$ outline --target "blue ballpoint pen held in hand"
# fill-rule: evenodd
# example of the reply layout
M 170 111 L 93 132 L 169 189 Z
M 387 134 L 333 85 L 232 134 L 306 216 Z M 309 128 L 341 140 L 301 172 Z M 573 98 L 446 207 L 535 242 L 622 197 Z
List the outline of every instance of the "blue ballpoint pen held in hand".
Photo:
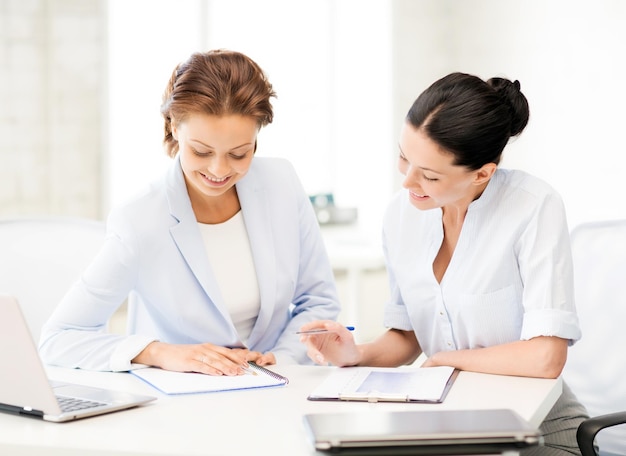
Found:
M 317 334 L 330 332 L 332 332 L 327 329 L 312 329 L 314 330 L 300 331 L 296 332 L 296 334 Z M 350 331 L 354 331 L 356 327 L 352 326 L 346 326 L 345 328 Z

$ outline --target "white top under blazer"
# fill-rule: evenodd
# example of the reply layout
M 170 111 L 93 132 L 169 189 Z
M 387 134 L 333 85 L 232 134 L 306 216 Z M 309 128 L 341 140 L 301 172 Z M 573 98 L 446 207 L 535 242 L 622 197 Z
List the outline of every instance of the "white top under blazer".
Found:
M 139 366 L 131 365 L 131 360 L 153 340 L 178 344 L 210 343 L 230 347 L 244 347 L 261 352 L 272 351 L 280 362 L 310 363 L 304 346 L 295 333 L 305 322 L 321 319 L 336 319 L 340 310 L 331 267 L 312 206 L 291 164 L 284 159 L 255 157 L 247 174 L 236 186 L 254 260 L 261 301 L 259 314 L 245 345 L 240 338 L 221 294 L 205 250 L 203 239 L 189 199 L 179 159 L 175 157 L 165 177 L 154 184 L 141 196 L 111 212 L 107 221 L 107 235 L 101 250 L 79 280 L 67 293 L 42 329 L 39 348 L 43 361 L 49 364 L 105 371 L 125 371 Z M 129 301 L 128 335 L 106 334 L 106 322 L 128 297 Z
M 241 211 L 238 211 L 235 215 L 225 222 L 214 224 L 198 224 L 202 235 L 210 265 L 218 283 L 222 297 L 241 340 L 246 344 L 260 310 L 260 296 L 255 266 L 247 232 Z

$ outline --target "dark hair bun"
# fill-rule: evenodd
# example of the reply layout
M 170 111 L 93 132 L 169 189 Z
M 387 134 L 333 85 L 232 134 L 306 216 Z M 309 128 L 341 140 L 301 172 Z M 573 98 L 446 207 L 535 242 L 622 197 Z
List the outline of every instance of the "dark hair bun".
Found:
M 513 82 L 504 78 L 495 77 L 488 80 L 487 82 L 500 96 L 502 100 L 508 107 L 511 114 L 511 136 L 517 136 L 523 131 L 527 124 L 529 119 L 529 107 L 527 99 L 521 91 L 519 80 Z

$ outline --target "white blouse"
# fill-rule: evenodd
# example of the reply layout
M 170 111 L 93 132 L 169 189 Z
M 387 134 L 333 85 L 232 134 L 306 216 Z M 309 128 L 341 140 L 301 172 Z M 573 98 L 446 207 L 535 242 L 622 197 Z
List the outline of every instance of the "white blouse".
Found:
M 229 310 L 234 325 L 242 341 L 246 342 L 256 321 L 260 308 L 260 295 L 256 272 L 247 232 L 241 210 L 230 219 L 220 224 L 198 224 L 201 232 L 211 267 L 218 283 L 223 299 Z
M 581 337 L 574 301 L 572 259 L 565 210 L 560 196 L 544 182 L 521 171 L 498 169 L 481 196 L 470 205 L 452 258 L 440 284 L 435 278 L 432 265 L 443 240 L 442 212 L 440 208 L 422 211 L 412 206 L 406 190 L 399 191 L 389 206 L 384 219 L 383 240 L 391 289 L 391 298 L 385 309 L 385 326 L 404 330 L 414 330 L 422 350 L 429 356 L 439 351 L 485 347 L 538 336 L 556 336 L 574 341 Z

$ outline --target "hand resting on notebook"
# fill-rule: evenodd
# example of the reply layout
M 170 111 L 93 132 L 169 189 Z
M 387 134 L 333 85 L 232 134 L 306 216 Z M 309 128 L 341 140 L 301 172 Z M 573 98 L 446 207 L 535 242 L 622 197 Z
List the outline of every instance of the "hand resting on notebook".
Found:
M 149 344 L 138 356 L 133 359 L 134 363 L 144 364 L 159 367 L 168 370 L 183 372 L 195 372 L 213 375 L 227 375 L 231 376 L 244 374 L 249 362 L 254 362 L 259 365 L 264 366 L 276 363 L 275 356 L 270 352 L 265 354 L 242 348 L 228 348 L 208 343 L 200 344 L 170 344 L 155 341 Z

